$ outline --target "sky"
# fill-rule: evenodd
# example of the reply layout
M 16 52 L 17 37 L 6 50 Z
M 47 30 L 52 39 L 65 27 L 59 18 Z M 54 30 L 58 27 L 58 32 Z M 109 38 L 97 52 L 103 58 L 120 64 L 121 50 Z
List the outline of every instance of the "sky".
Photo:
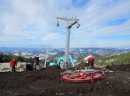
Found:
M 107 48 L 105 47 L 122 48 L 130 48 L 130 0 L 0 0 L 0 47 L 41 47 L 49 46 L 53 48 L 57 47 L 64 48 L 65 48 L 66 44 L 67 36 L 68 29 L 67 31 L 67 25 L 72 23 L 74 21 L 70 21 L 66 22 L 65 20 L 59 19 L 58 18 L 59 26 L 59 27 L 56 26 L 57 22 L 57 17 L 63 18 L 67 18 L 71 19 L 76 17 L 79 21 L 80 27 L 76 28 L 77 23 L 71 27 L 70 32 L 70 45 L 69 43 L 70 48 L 76 48 L 98 47 Z

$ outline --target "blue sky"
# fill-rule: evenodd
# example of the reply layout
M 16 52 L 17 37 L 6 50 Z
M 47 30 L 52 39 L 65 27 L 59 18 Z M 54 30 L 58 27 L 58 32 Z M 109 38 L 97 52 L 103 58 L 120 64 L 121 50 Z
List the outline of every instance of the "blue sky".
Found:
M 103 47 L 126 48 L 130 48 L 130 0 L 0 0 L 0 47 L 36 47 L 51 46 L 52 48 L 59 47 L 65 48 L 66 38 L 66 28 L 67 22 L 63 20 L 59 20 L 60 27 L 56 27 L 57 19 L 55 18 L 60 17 L 64 17 L 71 18 L 75 16 L 76 15 L 79 19 L 80 27 L 78 28 L 77 29 L 75 24 L 71 29 L 70 42 L 70 46 L 71 48 L 78 47 L 78 48 L 83 47 Z

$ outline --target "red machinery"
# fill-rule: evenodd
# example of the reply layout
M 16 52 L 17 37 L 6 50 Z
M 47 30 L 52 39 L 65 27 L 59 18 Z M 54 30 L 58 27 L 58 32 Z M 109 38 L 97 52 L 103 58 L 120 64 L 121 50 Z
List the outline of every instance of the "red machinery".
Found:
M 61 74 L 61 80 L 68 82 L 94 82 L 102 79 L 106 77 L 105 71 L 97 70 L 90 69 L 86 70 L 81 70 L 71 71 L 73 70 L 66 71 L 62 73 Z

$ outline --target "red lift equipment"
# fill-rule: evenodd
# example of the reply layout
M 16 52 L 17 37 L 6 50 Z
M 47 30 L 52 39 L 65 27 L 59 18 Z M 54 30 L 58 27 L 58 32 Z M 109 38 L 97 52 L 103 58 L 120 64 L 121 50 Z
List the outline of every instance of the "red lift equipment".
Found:
M 106 75 L 105 71 L 91 69 L 88 69 L 84 70 L 74 70 L 76 71 L 70 70 L 66 71 L 62 73 L 61 74 L 61 80 L 68 82 L 91 82 L 92 83 L 100 80 L 106 77 Z

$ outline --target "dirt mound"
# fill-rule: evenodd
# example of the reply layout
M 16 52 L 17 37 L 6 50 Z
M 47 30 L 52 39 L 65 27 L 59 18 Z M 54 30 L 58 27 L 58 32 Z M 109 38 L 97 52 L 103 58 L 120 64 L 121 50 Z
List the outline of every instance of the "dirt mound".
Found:
M 117 65 L 109 66 L 105 67 L 109 69 L 109 70 L 118 71 L 130 71 L 130 64 L 126 64 L 124 65 Z
M 130 68 L 130 64 L 126 64 L 128 65 L 120 65 L 106 66 L 109 67 L 109 70 L 113 70 L 115 72 L 110 72 L 106 73 L 106 78 L 102 80 L 92 83 L 70 83 L 62 81 L 60 77 L 60 73 L 66 71 L 60 68 L 56 66 L 48 67 L 48 68 L 35 71 L 29 71 L 18 73 L 8 72 L 2 73 L 1 71 L 0 76 L 0 96 L 130 96 L 130 72 L 128 71 Z
M 81 69 L 85 69 L 86 65 L 86 63 L 82 62 L 81 63 L 75 66 L 74 67 L 75 70 Z

